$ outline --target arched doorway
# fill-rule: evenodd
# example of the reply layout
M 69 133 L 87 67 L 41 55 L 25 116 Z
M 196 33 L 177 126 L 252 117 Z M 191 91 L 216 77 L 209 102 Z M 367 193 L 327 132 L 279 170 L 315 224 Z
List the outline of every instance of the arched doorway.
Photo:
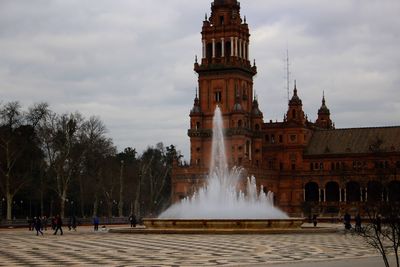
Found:
M 391 181 L 388 186 L 388 194 L 389 201 L 394 202 L 400 202 L 400 181 Z
M 376 181 L 371 181 L 369 182 L 368 183 L 367 189 L 368 197 L 368 201 L 371 202 L 378 202 L 382 201 L 382 196 L 383 190 L 382 185 L 380 182 Z
M 308 182 L 305 186 L 305 201 L 308 202 L 318 202 L 319 200 L 319 188 L 317 183 L 313 182 Z
M 347 202 L 356 202 L 360 201 L 360 185 L 359 183 L 354 181 L 351 181 L 346 184 L 346 190 Z
M 337 202 L 340 200 L 340 196 L 339 185 L 337 182 L 331 181 L 325 185 L 326 197 L 326 201 L 331 202 Z

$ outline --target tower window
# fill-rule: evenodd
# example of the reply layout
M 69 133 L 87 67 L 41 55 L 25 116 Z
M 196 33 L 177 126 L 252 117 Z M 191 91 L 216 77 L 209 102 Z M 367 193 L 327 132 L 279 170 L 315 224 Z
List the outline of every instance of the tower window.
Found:
M 220 25 L 224 25 L 224 16 L 220 16 L 219 20 L 220 18 Z
M 279 143 L 282 143 L 283 141 L 283 136 L 281 135 L 279 135 Z
M 296 118 L 296 111 L 294 108 L 292 111 L 292 117 L 295 118 Z
M 215 100 L 218 104 L 219 103 L 222 101 L 222 95 L 221 91 L 217 91 L 216 93 L 215 91 Z
M 238 123 L 238 128 L 242 127 L 242 120 L 239 120 Z
M 196 129 L 200 129 L 200 122 L 196 122 Z
M 255 130 L 258 131 L 260 130 L 260 128 L 259 124 L 256 124 L 255 126 Z

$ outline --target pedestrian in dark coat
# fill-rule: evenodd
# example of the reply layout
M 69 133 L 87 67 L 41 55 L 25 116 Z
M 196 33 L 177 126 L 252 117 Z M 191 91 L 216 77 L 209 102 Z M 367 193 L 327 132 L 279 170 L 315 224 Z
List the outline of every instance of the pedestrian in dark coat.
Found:
M 43 233 L 41 229 L 42 229 L 42 223 L 40 217 L 35 217 L 34 222 L 34 227 L 36 231 L 37 234 L 36 234 L 38 237 L 39 233 L 42 235 L 43 235 Z
M 350 214 L 346 212 L 346 214 L 344 216 L 344 222 L 345 228 L 346 230 L 350 230 L 351 228 L 351 216 Z
M 60 231 L 60 235 L 63 235 L 62 227 L 63 223 L 61 218 L 60 215 L 57 215 L 55 221 L 55 230 L 54 235 L 56 235 L 58 231 L 59 229 Z
M 317 215 L 314 214 L 312 219 L 314 227 L 318 226 L 317 225 Z
M 360 214 L 358 213 L 355 218 L 355 229 L 358 233 L 359 232 L 361 231 L 361 227 L 362 221 Z
M 131 228 L 136 227 L 137 221 L 135 215 L 132 214 L 129 218 L 130 223 L 131 227 Z
M 96 215 L 93 219 L 94 231 L 98 231 L 99 221 L 99 219 Z
M 378 214 L 375 221 L 376 226 L 376 230 L 377 232 L 381 232 L 381 215 Z

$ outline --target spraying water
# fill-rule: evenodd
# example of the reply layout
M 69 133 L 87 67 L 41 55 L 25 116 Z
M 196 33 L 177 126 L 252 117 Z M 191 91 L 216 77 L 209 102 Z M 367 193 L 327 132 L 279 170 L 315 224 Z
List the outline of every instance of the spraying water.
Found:
M 188 197 L 173 205 L 159 216 L 159 218 L 178 219 L 284 219 L 289 217 L 286 214 L 273 206 L 273 193 L 269 191 L 266 195 L 262 187 L 257 191 L 256 180 L 254 176 L 247 178 L 247 184 L 245 192 L 238 190 L 238 183 L 240 179 L 242 169 L 234 167 L 229 171 L 226 157 L 223 130 L 223 121 L 221 111 L 218 106 L 214 112 L 213 125 L 212 155 L 207 185 L 199 189 L 192 197 Z

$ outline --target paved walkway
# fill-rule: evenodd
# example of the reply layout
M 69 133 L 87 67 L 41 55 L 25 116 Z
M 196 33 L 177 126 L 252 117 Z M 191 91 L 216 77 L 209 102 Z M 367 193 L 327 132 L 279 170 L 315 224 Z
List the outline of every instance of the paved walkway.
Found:
M 35 233 L 24 229 L 0 230 L 0 266 L 29 266 L 72 265 L 143 266 L 269 266 L 317 266 L 341 259 L 353 259 L 360 258 L 365 262 L 369 262 L 369 259 L 364 257 L 378 256 L 376 252 L 364 244 L 359 238 L 341 233 L 323 234 L 264 235 L 146 235 L 112 234 L 105 231 L 94 232 L 88 227 L 80 227 L 77 232 L 71 232 L 64 228 L 64 236 L 55 236 L 48 230 L 44 236 L 36 236 Z M 379 258 L 375 258 L 374 262 L 380 264 Z M 322 265 L 326 266 L 342 266 L 340 265 Z M 282 265 L 275 265 L 278 263 L 285 263 Z M 384 266 L 375 264 L 372 266 Z

